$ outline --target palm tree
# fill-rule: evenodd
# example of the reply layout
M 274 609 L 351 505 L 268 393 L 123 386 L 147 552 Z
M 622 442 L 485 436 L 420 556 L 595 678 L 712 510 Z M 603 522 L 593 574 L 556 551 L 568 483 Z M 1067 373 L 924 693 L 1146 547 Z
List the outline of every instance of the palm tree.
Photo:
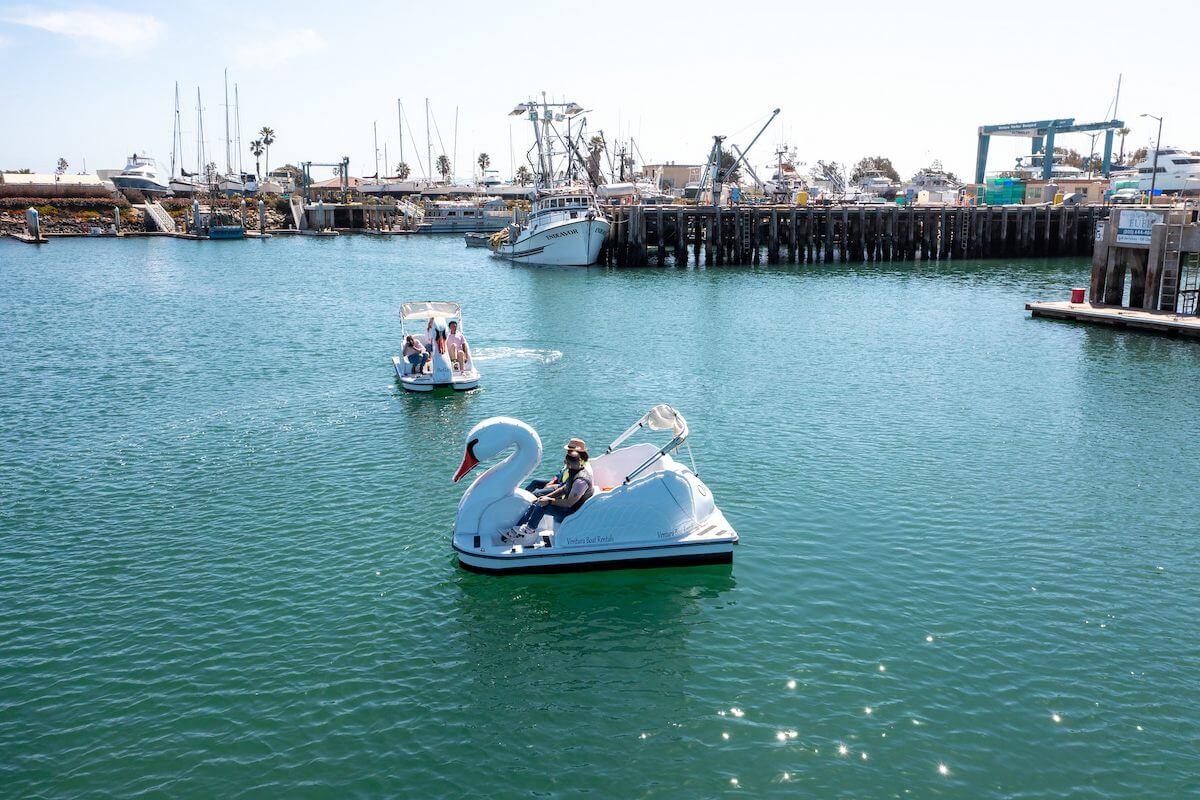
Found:
M 532 179 L 532 175 L 529 169 L 525 165 L 521 165 L 517 170 L 515 176 L 516 182 L 521 185 L 527 185 Z
M 261 173 L 259 167 L 259 158 L 264 154 L 264 144 L 262 139 L 254 139 L 250 145 L 250 151 L 255 156 L 256 162 L 256 178 L 261 181 Z
M 479 154 L 477 161 L 479 166 L 481 175 L 485 172 L 490 165 L 490 156 L 485 152 Z
M 1127 128 L 1122 128 L 1117 131 L 1117 134 L 1121 137 L 1120 152 L 1118 159 L 1118 163 L 1124 163 L 1124 152 L 1125 138 L 1131 131 Z
M 275 134 L 274 129 L 268 126 L 264 126 L 259 132 L 259 137 L 263 145 L 266 154 L 265 163 L 267 176 L 269 176 L 269 148 L 275 141 Z
M 404 162 L 399 162 L 396 168 L 396 173 L 401 181 L 407 180 L 407 179 L 411 173 L 410 167 Z
M 436 164 L 437 171 L 442 177 L 444 181 L 448 181 L 451 171 L 451 164 L 449 159 L 444 153 L 438 157 Z

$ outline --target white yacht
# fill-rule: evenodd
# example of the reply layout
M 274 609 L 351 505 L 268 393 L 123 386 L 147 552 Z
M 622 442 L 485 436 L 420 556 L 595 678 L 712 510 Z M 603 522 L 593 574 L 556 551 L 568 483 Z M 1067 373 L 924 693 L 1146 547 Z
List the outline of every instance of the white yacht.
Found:
M 456 233 L 475 232 L 484 233 L 501 231 L 511 222 L 512 216 L 505 201 L 497 197 L 489 197 L 476 200 L 428 200 L 423 204 L 424 216 L 418 230 L 424 233 Z
M 537 265 L 588 266 L 596 262 L 610 229 L 610 224 L 598 204 L 594 188 L 574 182 L 576 176 L 584 171 L 578 161 L 578 141 L 583 141 L 586 125 L 578 116 L 584 109 L 576 103 L 550 103 L 543 94 L 543 99 L 521 103 L 511 112 L 511 116 L 525 116 L 533 123 L 537 153 L 536 176 L 538 193 L 525 222 L 515 221 L 493 236 L 491 243 L 492 255 L 515 262 Z M 566 137 L 562 135 L 562 129 L 569 131 Z M 563 146 L 556 149 L 555 141 Z
M 492 238 L 493 255 L 517 262 L 537 265 L 588 266 L 596 262 L 601 248 L 609 232 L 610 224 L 600 209 L 592 190 L 582 187 L 560 187 L 546 193 L 534 201 L 527 221 L 523 224 L 512 223 Z
M 857 188 L 858 195 L 868 195 L 882 199 L 894 197 L 900 188 L 897 182 L 893 180 L 880 170 L 868 170 L 863 173 Z
M 171 191 L 167 180 L 162 177 L 160 169 L 156 161 L 146 154 L 131 154 L 125 168 L 109 178 L 118 189 L 135 189 L 147 194 L 166 194 Z
M 1138 182 L 1137 187 L 1138 191 L 1150 191 L 1153 177 L 1154 189 L 1169 193 L 1200 193 L 1200 157 L 1175 147 L 1164 147 L 1157 151 L 1157 169 L 1155 165 L 1155 153 L 1151 151 L 1144 160 L 1135 165 L 1133 171 Z
M 1041 153 L 1018 157 L 1014 169 L 1009 172 L 1034 180 L 1041 180 L 1044 173 L 1045 153 Z M 1051 167 L 1051 180 L 1078 178 L 1083 175 L 1083 171 L 1064 162 L 1064 157 L 1060 155 L 1054 155 Z
M 906 188 L 912 189 L 916 193 L 923 190 L 933 192 L 956 192 L 963 185 L 949 173 L 944 170 L 941 162 L 934 160 L 930 166 L 918 170 L 909 181 Z

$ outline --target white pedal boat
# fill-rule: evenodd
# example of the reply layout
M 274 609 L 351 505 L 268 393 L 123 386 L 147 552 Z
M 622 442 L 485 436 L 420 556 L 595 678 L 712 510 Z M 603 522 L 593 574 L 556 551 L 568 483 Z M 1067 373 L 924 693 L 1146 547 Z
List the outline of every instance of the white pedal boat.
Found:
M 739 537 L 715 503 L 710 490 L 692 471 L 671 456 L 690 435 L 685 418 L 669 405 L 657 405 L 615 440 L 603 455 L 590 459 L 596 494 L 560 524 L 547 515 L 536 532 L 517 543 L 503 543 L 500 534 L 515 525 L 534 498 L 522 487 L 541 461 L 542 447 L 538 434 L 526 423 L 510 417 L 492 417 L 476 425 L 467 435 L 463 460 L 453 479 L 456 483 L 476 465 L 514 449 L 510 455 L 474 480 L 459 502 L 452 544 L 461 566 L 469 570 L 490 573 L 550 572 L 731 562 Z M 646 443 L 620 447 L 627 439 L 642 428 L 671 431 L 672 438 L 663 448 Z
M 465 332 L 460 306 L 456 302 L 422 301 L 402 304 L 400 312 L 402 327 L 402 337 L 412 334 L 425 344 L 424 338 L 427 332 L 432 332 L 433 340 L 432 347 L 427 347 L 430 353 L 430 372 L 414 373 L 411 363 L 401 356 L 392 356 L 392 363 L 402 388 L 415 392 L 430 392 L 436 389 L 449 389 L 464 391 L 476 388 L 481 377 L 472 360 L 468 360 L 463 371 L 454 370 L 445 344 L 450 321 L 457 322 L 460 334 Z

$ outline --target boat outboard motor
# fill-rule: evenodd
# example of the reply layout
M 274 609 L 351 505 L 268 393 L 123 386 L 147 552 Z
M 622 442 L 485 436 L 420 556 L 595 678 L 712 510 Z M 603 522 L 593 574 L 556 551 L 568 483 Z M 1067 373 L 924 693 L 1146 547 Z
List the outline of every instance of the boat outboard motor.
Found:
M 453 380 L 452 366 L 449 357 L 447 346 L 447 326 L 444 317 L 433 317 L 431 349 L 432 375 L 433 382 L 437 384 L 450 384 Z

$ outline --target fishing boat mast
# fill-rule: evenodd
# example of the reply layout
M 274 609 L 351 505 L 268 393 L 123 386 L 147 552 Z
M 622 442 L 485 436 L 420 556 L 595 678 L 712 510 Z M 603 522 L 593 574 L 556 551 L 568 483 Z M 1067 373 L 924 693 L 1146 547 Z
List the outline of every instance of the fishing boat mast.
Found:
M 556 155 L 565 155 L 570 158 L 571 145 L 566 145 L 562 154 L 555 151 L 554 138 L 561 139 L 554 127 L 554 121 L 569 121 L 585 110 L 576 102 L 551 103 L 543 92 L 541 102 L 535 99 L 519 104 L 510 112 L 510 116 L 526 116 L 533 125 L 538 156 L 535 187 L 543 191 L 550 189 L 553 185 L 556 173 L 554 159 Z

